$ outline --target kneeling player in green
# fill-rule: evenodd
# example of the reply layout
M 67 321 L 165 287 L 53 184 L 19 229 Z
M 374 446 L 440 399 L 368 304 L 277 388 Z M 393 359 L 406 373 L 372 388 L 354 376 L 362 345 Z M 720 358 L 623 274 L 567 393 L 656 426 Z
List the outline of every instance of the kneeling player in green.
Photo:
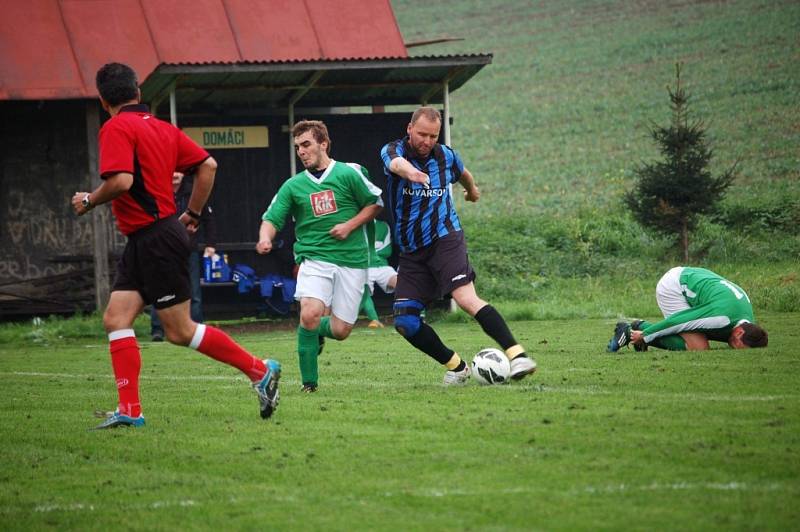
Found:
M 749 298 L 742 288 L 707 269 L 688 267 L 674 267 L 661 277 L 656 289 L 656 299 L 665 319 L 652 324 L 639 319 L 630 323 L 623 321 L 617 323 L 614 334 L 608 345 L 608 351 L 614 352 L 631 343 L 637 351 L 644 351 L 649 346 L 670 350 L 705 350 L 709 348 L 709 340 L 726 342 L 733 348 L 766 347 L 768 340 L 767 331 L 755 324 L 752 305 Z
M 357 164 L 334 161 L 329 155 L 331 143 L 327 128 L 322 121 L 300 121 L 293 127 L 292 133 L 297 154 L 305 167 L 304 171 L 290 178 L 283 184 L 263 215 L 256 250 L 262 254 L 271 252 L 274 235 L 283 227 L 286 217 L 290 215 L 295 219 L 296 241 L 294 245 L 295 259 L 299 266 L 295 299 L 300 300 L 300 324 L 298 328 L 298 350 L 303 392 L 315 392 L 318 385 L 318 357 L 324 337 L 342 340 L 348 337 L 357 320 L 359 307 L 367 277 L 370 242 L 365 224 L 372 221 L 382 208 L 381 190 L 370 182 L 366 169 Z M 331 307 L 331 315 L 323 317 L 326 307 Z

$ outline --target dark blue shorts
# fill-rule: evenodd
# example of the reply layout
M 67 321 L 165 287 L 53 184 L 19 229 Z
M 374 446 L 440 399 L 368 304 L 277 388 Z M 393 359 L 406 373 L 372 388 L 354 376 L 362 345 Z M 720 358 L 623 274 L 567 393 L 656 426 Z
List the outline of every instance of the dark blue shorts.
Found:
M 476 274 L 469 263 L 463 231 L 457 231 L 439 239 L 430 245 L 410 253 L 401 253 L 399 257 L 397 285 L 395 291 L 395 299 L 411 299 L 418 300 L 426 304 L 450 293 L 457 288 L 474 281 Z
M 188 258 L 191 250 L 189 235 L 185 227 L 174 215 L 157 221 L 152 224 L 129 235 L 123 254 L 117 265 L 117 272 L 112 291 L 134 290 L 139 292 L 146 304 L 150 304 L 159 309 L 168 308 L 191 298 Z

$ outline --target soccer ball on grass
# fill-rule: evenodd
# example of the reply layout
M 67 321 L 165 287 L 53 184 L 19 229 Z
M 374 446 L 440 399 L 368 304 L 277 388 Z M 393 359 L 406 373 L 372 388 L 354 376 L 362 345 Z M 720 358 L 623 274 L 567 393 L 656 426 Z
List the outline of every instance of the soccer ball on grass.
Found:
M 511 370 L 509 361 L 504 352 L 494 348 L 485 348 L 478 352 L 473 359 L 471 365 L 472 373 L 478 383 L 486 385 L 508 383 Z

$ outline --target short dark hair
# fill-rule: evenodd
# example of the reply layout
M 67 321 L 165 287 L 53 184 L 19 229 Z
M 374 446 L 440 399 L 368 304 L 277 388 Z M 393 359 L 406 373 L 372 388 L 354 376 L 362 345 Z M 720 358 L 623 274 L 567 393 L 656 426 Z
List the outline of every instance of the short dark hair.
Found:
M 104 65 L 97 71 L 96 78 L 96 87 L 101 97 L 112 107 L 138 98 L 138 83 L 135 71 L 127 65 L 119 63 L 109 63 Z
M 326 151 L 328 155 L 330 155 L 331 143 L 327 127 L 324 122 L 316 120 L 303 120 L 295 124 L 292 129 L 292 136 L 295 138 L 309 131 L 311 131 L 314 138 L 318 143 L 327 142 L 328 146 Z
M 424 106 L 415 110 L 412 116 L 410 123 L 413 125 L 422 115 L 428 120 L 434 122 L 442 122 L 442 118 L 440 112 L 433 107 L 428 106 Z
M 741 339 L 744 344 L 750 347 L 766 347 L 768 343 L 768 333 L 761 327 L 752 323 L 744 323 L 740 325 L 744 331 Z

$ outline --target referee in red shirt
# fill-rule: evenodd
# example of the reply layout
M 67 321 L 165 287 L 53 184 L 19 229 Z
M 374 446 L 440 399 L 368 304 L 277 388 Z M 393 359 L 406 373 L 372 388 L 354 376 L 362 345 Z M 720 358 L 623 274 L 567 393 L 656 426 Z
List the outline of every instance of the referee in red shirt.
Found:
M 142 362 L 133 327 L 134 320 L 148 303 L 154 305 L 170 343 L 191 347 L 208 356 L 237 368 L 249 377 L 259 398 L 262 419 L 269 418 L 277 407 L 280 364 L 272 359 L 261 360 L 250 354 L 219 329 L 192 321 L 190 314 L 190 287 L 188 257 L 190 252 L 189 233 L 195 232 L 200 222 L 200 215 L 213 187 L 217 163 L 208 153 L 177 128 L 156 118 L 141 103 L 136 74 L 128 65 L 112 63 L 100 67 L 95 78 L 102 106 L 111 116 L 99 132 L 99 149 L 101 185 L 91 192 L 75 192 L 71 204 L 79 216 L 110 200 L 119 230 L 128 237 L 103 319 L 110 344 L 111 358 L 119 396 L 118 408 L 107 416 L 97 429 L 145 425 L 137 387 Z M 172 189 L 172 176 L 175 171 L 186 173 L 197 171 L 187 211 L 177 214 Z

